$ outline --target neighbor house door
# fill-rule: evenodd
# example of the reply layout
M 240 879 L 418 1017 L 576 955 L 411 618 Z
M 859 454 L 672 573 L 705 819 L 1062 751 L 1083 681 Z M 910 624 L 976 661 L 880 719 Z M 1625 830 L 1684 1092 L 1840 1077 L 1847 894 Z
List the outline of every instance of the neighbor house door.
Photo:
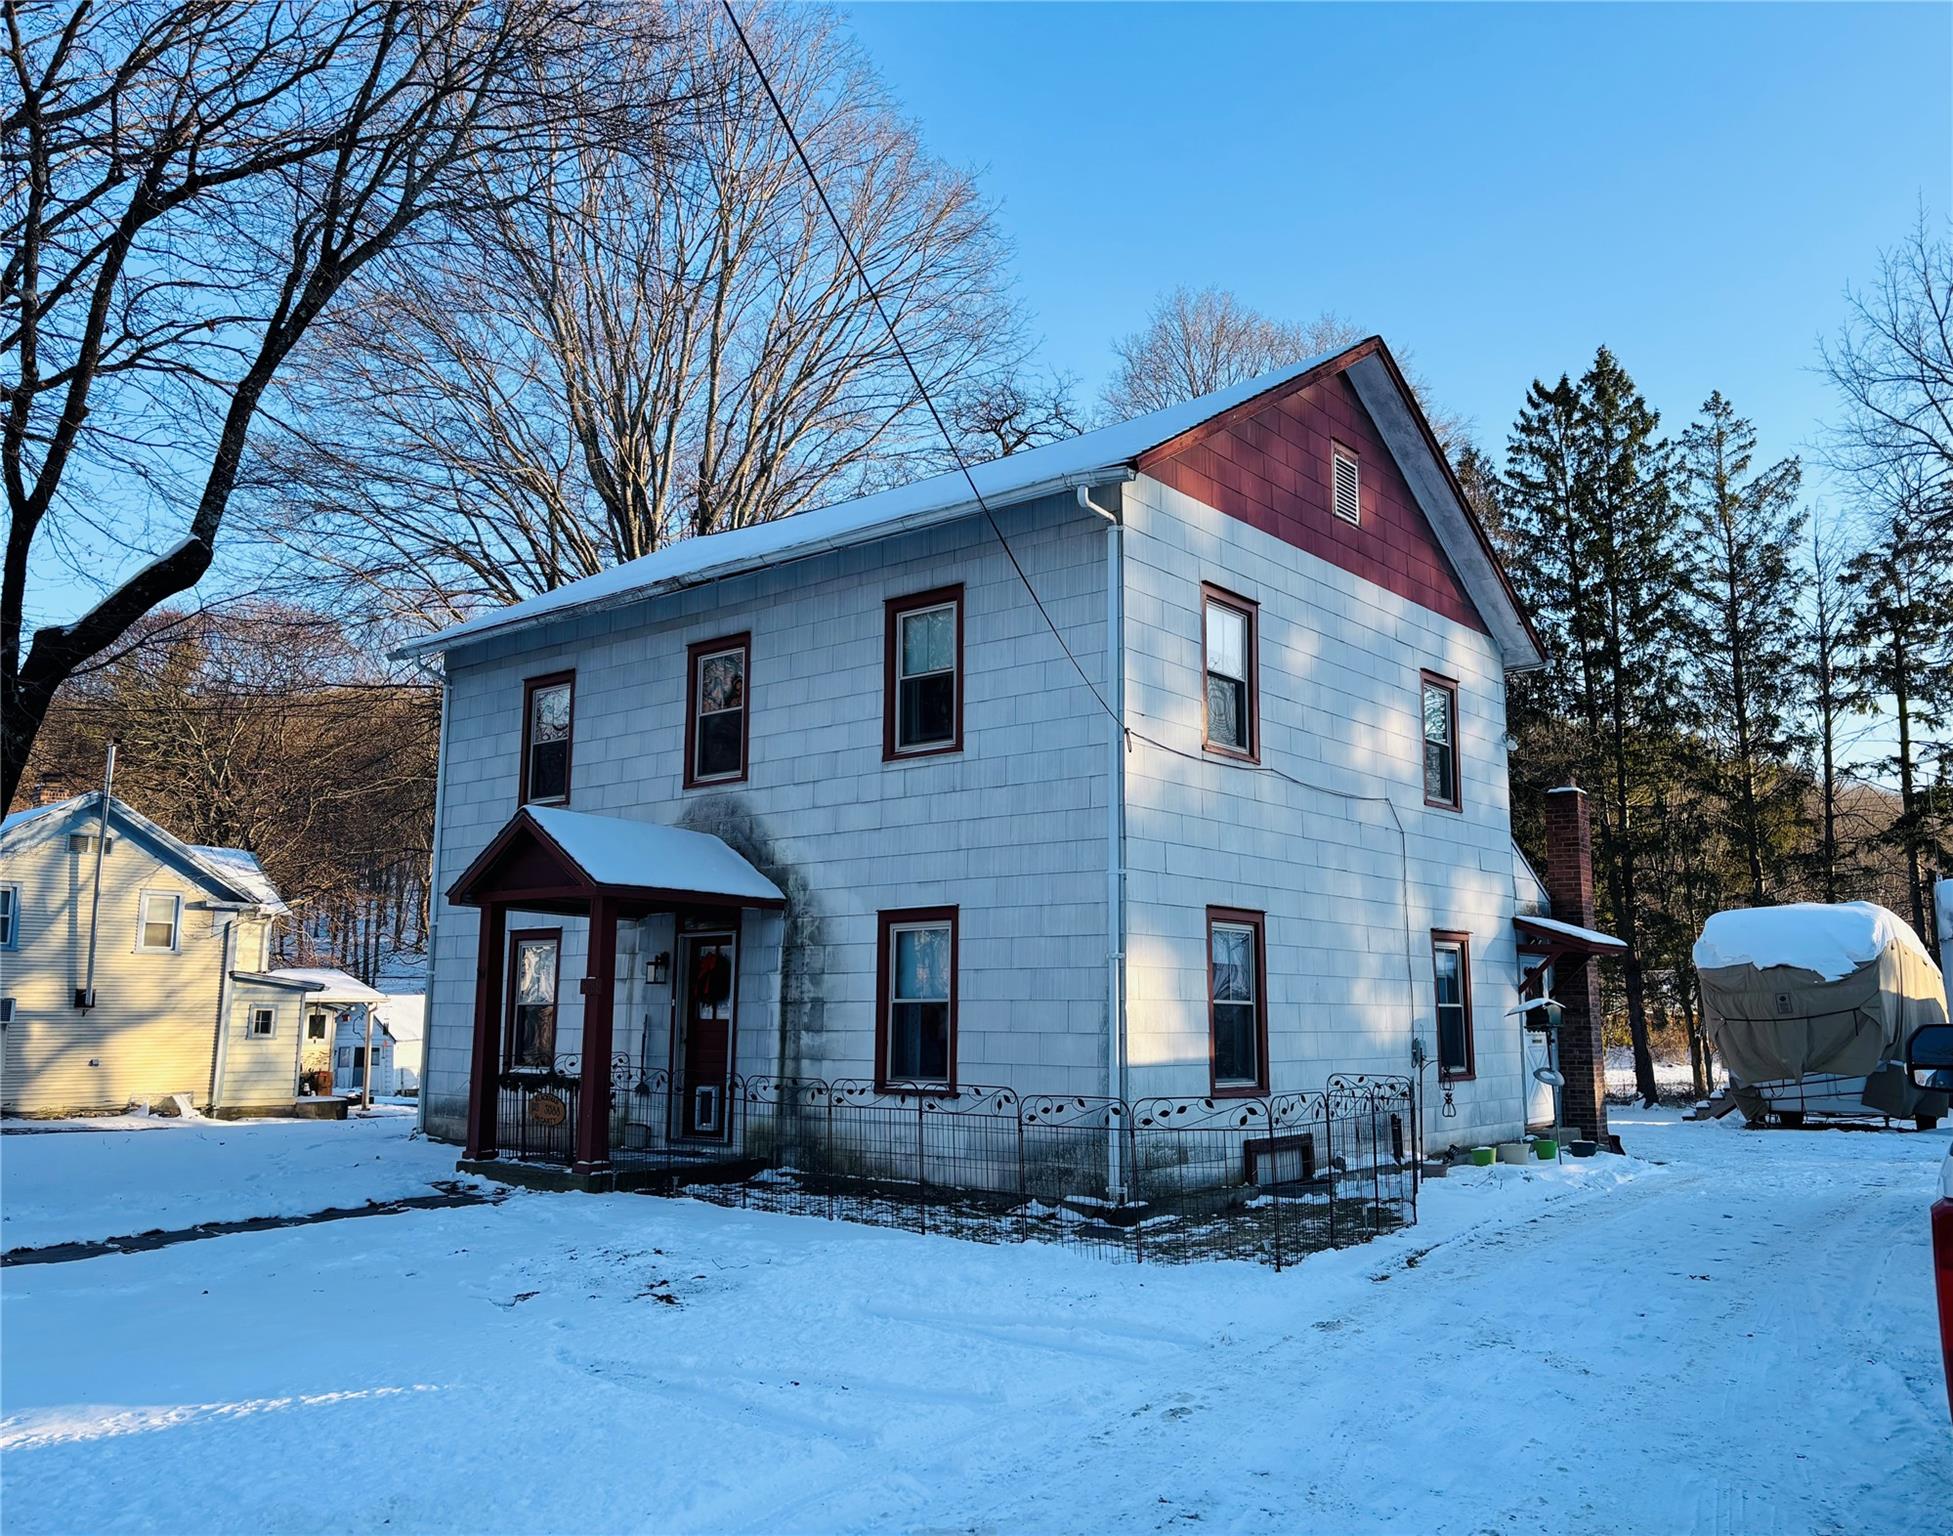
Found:
M 732 1057 L 736 1002 L 736 937 L 730 932 L 685 934 L 680 938 L 683 986 L 679 1075 L 678 1134 L 686 1137 L 724 1140 L 729 1134 Z

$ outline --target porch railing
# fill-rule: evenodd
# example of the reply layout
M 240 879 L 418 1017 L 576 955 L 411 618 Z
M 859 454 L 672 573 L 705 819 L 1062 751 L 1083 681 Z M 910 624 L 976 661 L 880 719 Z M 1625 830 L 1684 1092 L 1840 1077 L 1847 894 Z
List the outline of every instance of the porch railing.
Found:
M 1136 1261 L 1231 1257 L 1283 1265 L 1308 1252 L 1347 1245 L 1415 1222 L 1421 1148 L 1414 1081 L 1407 1077 L 1336 1074 L 1319 1091 L 1239 1098 L 1151 1097 L 1130 1101 L 1095 1096 L 1023 1094 L 1007 1086 L 967 1085 L 955 1092 L 851 1080 L 749 1076 L 691 1085 L 618 1056 L 611 1072 L 612 1157 L 637 1182 L 728 1205 L 862 1221 L 990 1241 L 1053 1240 Z M 578 1058 L 562 1057 L 549 1073 L 504 1073 L 502 1155 L 551 1162 L 572 1161 L 580 1099 Z

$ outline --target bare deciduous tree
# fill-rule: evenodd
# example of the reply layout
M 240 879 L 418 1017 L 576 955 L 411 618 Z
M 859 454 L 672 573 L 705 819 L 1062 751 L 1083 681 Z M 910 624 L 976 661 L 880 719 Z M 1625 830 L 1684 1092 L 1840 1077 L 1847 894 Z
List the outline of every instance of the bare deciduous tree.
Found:
M 1158 298 L 1143 327 L 1113 342 L 1118 366 L 1104 393 L 1104 406 L 1109 415 L 1122 418 L 1143 414 L 1229 387 L 1284 365 L 1299 362 L 1361 340 L 1363 332 L 1328 310 L 1303 325 L 1277 321 L 1246 305 L 1230 291 L 1216 287 L 1193 290 L 1182 285 Z
M 611 145 L 582 154 L 575 199 L 513 203 L 474 246 L 427 258 L 405 249 L 367 274 L 361 303 L 347 309 L 307 360 L 286 436 L 269 446 L 285 535 L 321 553 L 386 612 L 427 624 L 560 585 L 684 537 L 773 519 L 940 461 L 943 451 L 913 383 L 769 102 L 716 7 L 675 12 L 676 36 L 656 46 L 646 72 L 669 74 L 689 104 L 653 148 Z M 747 31 L 916 367 L 933 392 L 981 387 L 1015 358 L 1019 330 L 1005 291 L 1003 243 L 971 178 L 930 158 L 832 17 L 784 8 L 750 19 Z
M 0 347 L 9 365 L 1 452 L 10 520 L 0 605 L 0 799 L 10 802 L 57 687 L 159 604 L 193 586 L 209 568 L 262 407 L 294 350 L 363 269 L 408 240 L 430 244 L 494 195 L 483 176 L 567 122 L 593 134 L 610 122 L 610 13 L 585 0 L 147 0 L 41 8 L 1 0 L 9 93 L 0 120 L 6 203 L 0 242 Z M 162 551 L 72 623 L 40 626 L 24 651 L 31 555 L 55 544 L 64 524 L 92 520 L 126 548 L 159 543 Z

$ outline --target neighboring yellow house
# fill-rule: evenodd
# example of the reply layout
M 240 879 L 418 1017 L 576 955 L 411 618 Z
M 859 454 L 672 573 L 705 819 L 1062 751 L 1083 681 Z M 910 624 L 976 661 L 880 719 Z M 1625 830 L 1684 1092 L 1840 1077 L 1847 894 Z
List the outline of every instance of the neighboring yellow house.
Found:
M 94 900 L 103 795 L 95 791 L 60 803 L 16 811 L 0 823 L 0 1112 L 32 1115 L 113 1111 L 182 1094 L 201 1109 L 221 1115 L 291 1110 L 300 1094 L 303 1009 L 312 981 L 266 974 L 273 926 L 288 910 L 253 856 L 241 850 L 191 846 L 111 796 L 99 904 Z M 95 938 L 91 999 L 89 968 L 91 927 Z

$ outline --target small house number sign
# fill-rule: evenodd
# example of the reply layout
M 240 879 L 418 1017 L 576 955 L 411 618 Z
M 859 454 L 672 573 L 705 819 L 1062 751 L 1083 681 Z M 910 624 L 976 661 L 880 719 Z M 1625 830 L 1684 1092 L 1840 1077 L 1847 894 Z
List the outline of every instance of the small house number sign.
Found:
M 566 1118 L 566 1104 L 562 1097 L 552 1092 L 539 1092 L 532 1095 L 528 1102 L 528 1116 L 533 1123 L 546 1127 L 562 1126 Z

